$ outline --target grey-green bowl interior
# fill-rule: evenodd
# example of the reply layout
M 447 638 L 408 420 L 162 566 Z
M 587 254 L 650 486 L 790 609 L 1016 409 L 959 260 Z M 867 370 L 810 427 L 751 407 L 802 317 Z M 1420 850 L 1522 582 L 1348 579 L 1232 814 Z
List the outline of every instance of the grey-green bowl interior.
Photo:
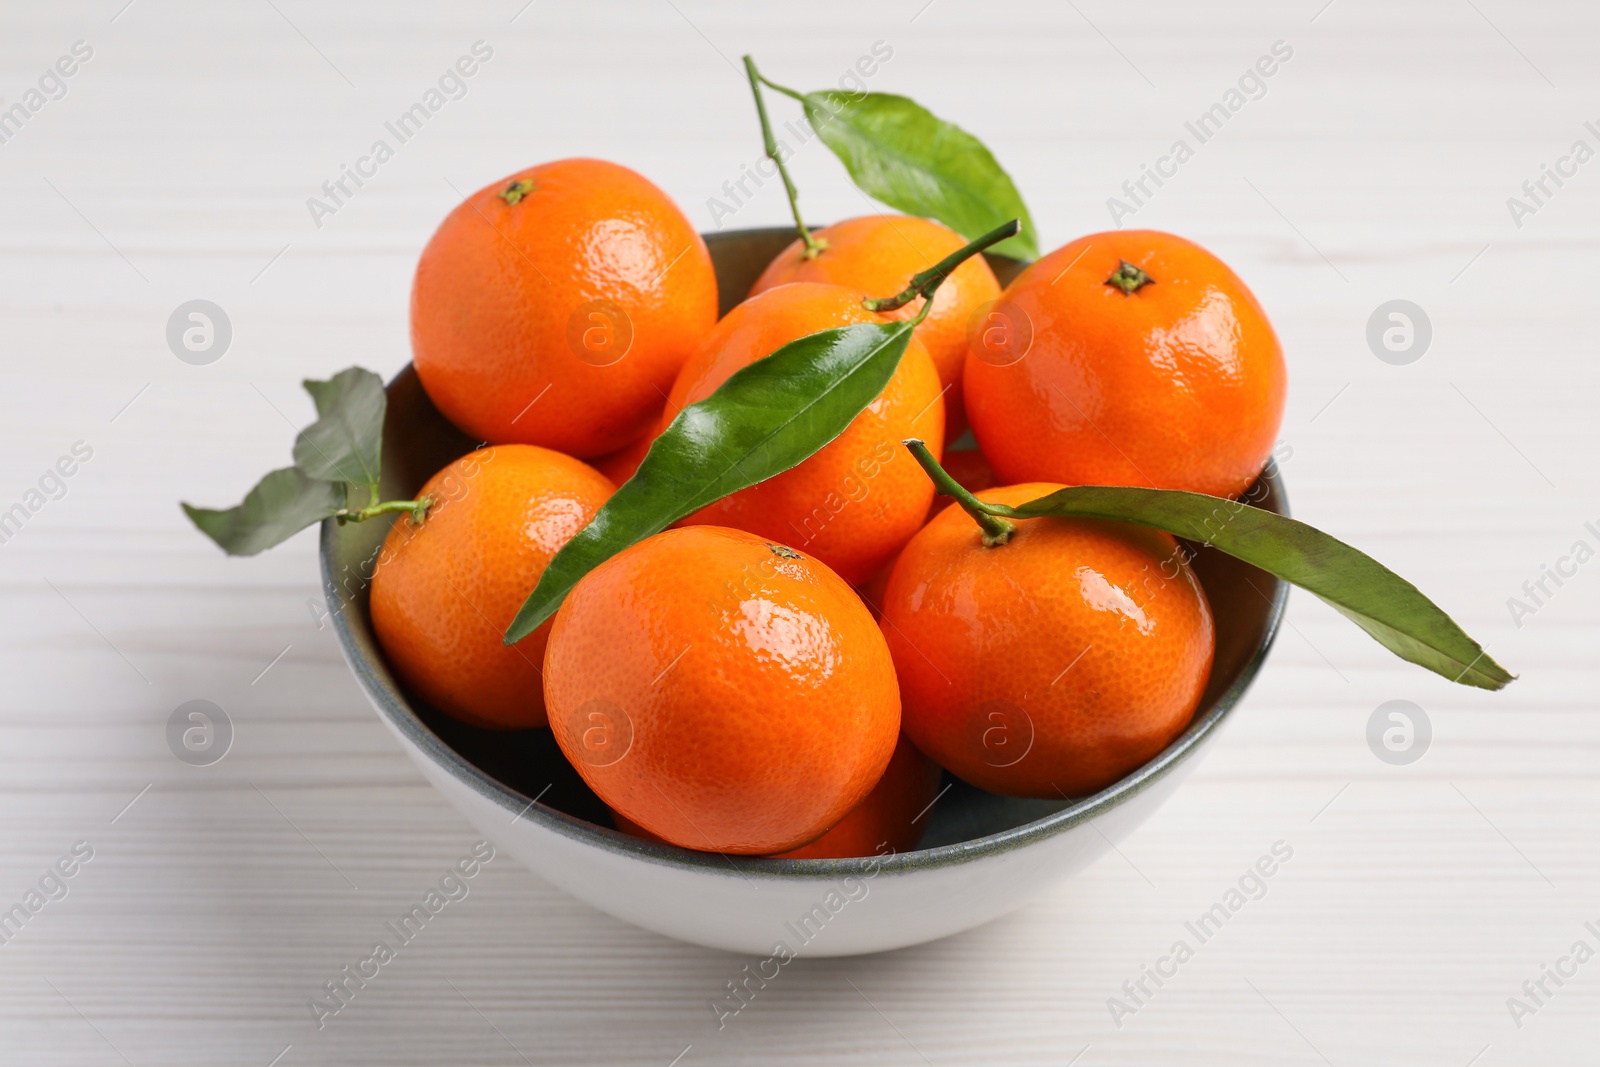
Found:
M 488 731 L 457 722 L 407 693 L 390 671 L 373 634 L 368 611 L 368 579 L 388 522 L 371 522 L 341 527 L 330 521 L 323 523 L 320 552 L 324 583 L 338 636 L 361 684 L 383 714 L 429 758 L 505 810 L 602 849 L 629 854 L 645 861 L 727 872 L 735 862 L 743 874 L 785 878 L 830 878 L 856 870 L 856 861 L 731 858 L 642 841 L 613 831 L 608 810 L 562 756 L 549 729 L 508 732 Z M 887 871 L 969 862 L 1058 833 L 1111 808 L 1159 779 L 1188 757 L 1236 706 L 1267 654 L 1282 615 L 1288 587 L 1269 574 L 1206 547 L 1195 546 L 1194 568 L 1208 595 L 1216 625 L 1217 649 L 1208 689 L 1191 725 L 1153 760 L 1098 794 L 1069 801 L 1026 800 L 992 795 L 947 776 L 950 786 L 928 814 L 928 827 L 917 849 L 886 858 L 880 868 Z M 408 499 L 435 472 L 477 444 L 454 428 L 431 404 L 410 365 L 390 383 L 384 437 L 383 480 L 386 498 Z M 793 229 L 743 230 L 706 236 L 716 269 L 723 314 L 741 299 L 770 260 L 793 239 Z M 1287 515 L 1287 502 L 1278 472 L 1270 465 L 1260 480 L 1258 506 Z M 1019 272 L 1022 264 L 998 257 L 988 257 L 1003 285 Z

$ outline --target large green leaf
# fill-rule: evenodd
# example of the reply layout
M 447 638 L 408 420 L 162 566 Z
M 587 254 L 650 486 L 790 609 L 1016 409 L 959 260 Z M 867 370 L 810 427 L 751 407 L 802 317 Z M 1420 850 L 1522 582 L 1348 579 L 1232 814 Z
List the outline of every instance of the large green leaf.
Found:
M 297 466 L 271 471 L 249 492 L 241 504 L 233 508 L 218 510 L 201 508 L 185 503 L 181 507 L 194 524 L 230 555 L 241 556 L 253 555 L 282 542 L 300 530 L 335 514 L 345 506 L 346 487 L 342 484 L 311 478 Z
M 617 490 L 586 527 L 556 553 L 505 634 L 508 645 L 528 635 L 553 614 L 572 587 L 594 567 L 630 545 L 717 500 L 795 466 L 837 437 L 886 386 L 908 345 L 913 322 L 907 320 L 881 324 L 855 324 L 810 334 L 735 372 L 709 398 L 686 407 L 656 439 L 634 476 Z
M 359 367 L 349 367 L 326 381 L 306 380 L 303 384 L 314 400 L 320 418 L 297 435 L 293 453 L 295 462 L 309 477 L 375 487 L 379 479 L 386 397 L 382 380 L 374 373 Z
M 1412 584 L 1366 554 L 1302 522 L 1235 501 L 1189 492 L 1122 487 L 1082 486 L 1064 489 L 1016 507 L 984 505 L 984 510 L 1006 517 L 1074 516 L 1118 520 L 1158 529 L 1213 547 L 1317 595 L 1353 621 L 1396 655 L 1455 682 L 1492 690 L 1501 688 L 1515 678 L 1494 660 L 1442 610 Z
M 994 247 L 993 252 L 1027 260 L 1038 258 L 1039 248 L 1034 224 L 1015 184 L 980 140 L 953 124 L 943 121 L 907 97 L 882 93 L 857 93 L 831 90 L 803 94 L 802 100 L 808 120 L 824 142 L 843 162 L 855 184 L 870 196 L 908 214 L 937 219 L 970 240 L 1015 217 L 1021 220 L 1021 233 Z

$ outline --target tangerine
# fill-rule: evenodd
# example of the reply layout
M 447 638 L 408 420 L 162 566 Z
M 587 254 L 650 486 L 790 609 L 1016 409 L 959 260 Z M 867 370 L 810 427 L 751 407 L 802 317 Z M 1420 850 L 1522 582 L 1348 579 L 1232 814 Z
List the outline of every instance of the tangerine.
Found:
M 751 289 L 752 296 L 781 284 L 804 281 L 841 285 L 877 297 L 891 296 L 905 288 L 911 277 L 967 244 L 960 235 L 934 220 L 898 215 L 873 215 L 848 219 L 812 233 L 825 246 L 811 257 L 806 256 L 803 242 L 798 238 L 773 259 Z M 995 275 L 982 256 L 972 256 L 954 270 L 935 293 L 931 311 L 915 331 L 936 366 L 945 395 L 945 441 L 959 437 L 966 429 L 961 382 L 968 344 L 968 322 L 982 306 L 997 299 L 1001 290 Z M 891 314 L 898 318 L 911 318 L 919 311 L 924 301 L 919 297 Z
M 531 728 L 546 725 L 541 667 L 549 623 L 509 648 L 502 641 L 504 632 L 555 552 L 592 518 L 614 489 L 607 479 L 577 459 L 535 445 L 492 446 L 463 456 L 436 473 L 419 492 L 431 502 L 420 524 L 408 514 L 397 518 L 385 538 L 372 577 L 370 611 L 374 630 L 391 666 L 406 685 L 439 710 L 474 725 L 497 729 Z
M 787 851 L 813 841 L 837 823 L 873 789 L 890 761 L 899 731 L 899 696 L 888 648 L 869 613 L 846 583 L 820 562 L 748 532 L 699 525 L 665 531 L 626 548 L 582 577 L 555 615 L 545 658 L 546 694 L 555 740 L 582 777 L 606 805 L 651 833 L 681 847 L 755 856 Z
M 717 287 L 707 247 L 678 207 L 654 184 L 628 168 L 596 159 L 566 159 L 526 169 L 471 195 L 445 218 L 421 254 L 411 298 L 411 332 L 415 367 L 427 393 L 443 414 L 469 435 L 489 443 L 531 443 L 590 458 L 614 451 L 650 428 L 676 372 L 717 318 Z
M 1206 596 L 1175 539 L 1163 532 L 1103 520 L 1044 517 L 1017 521 L 1009 542 L 985 548 L 983 532 L 958 505 L 945 510 L 905 546 L 888 582 L 881 622 L 901 684 L 905 734 L 935 761 L 974 786 L 1005 795 L 1059 799 L 1095 793 L 1155 756 L 1188 724 L 1204 692 L 1215 650 L 1213 619 Z M 1018 505 L 1062 488 L 1056 484 L 1034 482 L 975 494 L 986 502 Z
M 1145 229 L 1094 234 L 1078 239 L 1035 262 L 1012 282 L 988 317 L 995 326 L 974 332 L 964 375 L 965 403 L 974 432 L 1002 483 L 1044 480 L 1066 483 L 1150 486 L 1235 497 L 1248 488 L 1264 467 L 1281 423 L 1287 380 L 1281 346 L 1258 300 L 1229 268 L 1203 247 L 1173 235 Z
M 592 466 L 608 477 L 615 485 L 620 486 L 631 478 L 636 471 L 661 427 L 657 425 L 652 431 L 643 435 L 633 442 L 611 453 L 589 460 Z
M 922 833 L 921 818 L 938 795 L 941 770 L 917 750 L 902 734 L 882 778 L 869 794 L 837 824 L 812 843 L 780 854 L 776 858 L 803 859 L 849 858 L 900 853 L 914 848 Z M 643 839 L 664 843 L 660 838 L 615 811 L 612 815 L 616 830 Z
M 682 521 L 686 524 L 712 524 L 750 531 L 809 552 L 852 584 L 866 580 L 920 528 L 933 494 L 931 483 L 898 443 L 910 436 L 941 442 L 944 416 L 938 374 L 921 342 L 914 335 L 894 374 L 880 395 L 836 438 L 795 467 L 705 507 Z M 850 324 L 888 321 L 888 316 L 864 309 L 862 292 L 838 286 L 801 282 L 768 289 L 739 304 L 712 329 L 697 353 L 686 363 L 673 386 L 662 418 L 663 426 L 688 405 L 708 397 L 735 371 L 812 332 Z
M 782 858 L 801 859 L 853 858 L 896 854 L 914 849 L 927 824 L 923 818 L 939 794 L 941 769 L 919 751 L 902 732 L 887 768 L 871 792 L 838 823 L 814 842 L 778 855 Z

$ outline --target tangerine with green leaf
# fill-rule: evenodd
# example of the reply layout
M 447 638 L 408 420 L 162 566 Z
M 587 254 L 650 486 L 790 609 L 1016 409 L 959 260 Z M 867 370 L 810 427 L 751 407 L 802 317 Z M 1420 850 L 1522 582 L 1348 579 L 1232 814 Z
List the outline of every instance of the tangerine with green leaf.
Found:
M 894 374 L 879 396 L 838 436 L 795 467 L 706 506 L 683 520 L 685 524 L 710 524 L 743 529 L 795 547 L 818 558 L 851 583 L 865 581 L 919 529 L 933 496 L 931 483 L 898 443 L 909 435 L 942 441 L 944 413 L 938 370 L 914 333 Z M 862 291 L 822 283 L 796 282 L 761 291 L 734 308 L 712 329 L 673 385 L 662 420 L 669 423 L 684 407 L 710 396 L 732 373 L 811 333 L 851 324 L 891 321 L 890 314 L 866 310 Z
M 870 215 L 846 220 L 813 232 L 814 248 L 798 237 L 769 264 L 751 289 L 752 296 L 778 285 L 802 281 L 835 284 L 875 294 L 894 293 L 904 287 L 913 275 L 964 245 L 966 240 L 949 228 L 933 220 L 897 215 Z M 945 391 L 946 441 L 959 437 L 966 427 L 961 398 L 961 381 L 968 347 L 967 334 L 970 320 L 984 305 L 1000 297 L 1000 286 L 984 258 L 975 255 L 953 270 L 934 295 L 930 312 L 914 330 L 933 360 Z M 911 318 L 922 308 L 920 297 L 892 313 L 899 318 Z
M 1003 795 L 1057 799 L 1087 795 L 1105 787 L 1155 756 L 1188 725 L 1205 690 L 1216 645 L 1209 603 L 1175 538 L 1163 532 L 1104 520 L 1053 517 L 980 523 L 961 506 L 951 506 L 934 518 L 902 551 L 884 593 L 881 622 L 901 685 L 904 730 L 920 749 L 964 781 Z M 996 488 L 975 495 L 984 502 L 1019 505 L 1062 488 L 1056 483 L 1033 483 Z

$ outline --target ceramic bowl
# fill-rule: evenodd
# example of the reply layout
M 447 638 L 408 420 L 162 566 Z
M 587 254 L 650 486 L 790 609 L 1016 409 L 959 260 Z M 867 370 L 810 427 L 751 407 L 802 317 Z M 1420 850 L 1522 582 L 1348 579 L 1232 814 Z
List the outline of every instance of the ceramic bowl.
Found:
M 1069 801 L 1017 800 L 987 794 L 946 776 L 948 787 L 923 818 L 927 827 L 917 850 L 867 859 L 797 860 L 728 857 L 643 841 L 612 830 L 608 811 L 565 760 L 548 729 L 508 733 L 482 730 L 456 722 L 408 694 L 390 670 L 372 632 L 365 586 L 387 526 L 377 521 L 341 527 L 323 523 L 320 564 L 342 651 L 381 719 L 432 784 L 491 841 L 543 878 L 598 909 L 641 927 L 684 941 L 762 957 L 854 955 L 935 940 L 995 919 L 1108 852 L 1173 793 L 1238 703 L 1268 651 L 1283 611 L 1288 587 L 1263 572 L 1206 548 L 1198 547 L 1194 565 L 1214 612 L 1218 646 L 1209 687 L 1191 725 L 1152 761 L 1097 794 Z M 389 385 L 383 475 L 387 497 L 408 498 L 433 473 L 475 445 L 436 412 L 409 366 Z M 707 235 L 726 312 L 792 237 L 792 229 L 771 229 Z M 1256 489 L 1258 505 L 1286 515 L 1287 504 L 1278 474 L 1270 466 Z M 1013 261 L 990 258 L 1003 283 L 1021 267 Z

